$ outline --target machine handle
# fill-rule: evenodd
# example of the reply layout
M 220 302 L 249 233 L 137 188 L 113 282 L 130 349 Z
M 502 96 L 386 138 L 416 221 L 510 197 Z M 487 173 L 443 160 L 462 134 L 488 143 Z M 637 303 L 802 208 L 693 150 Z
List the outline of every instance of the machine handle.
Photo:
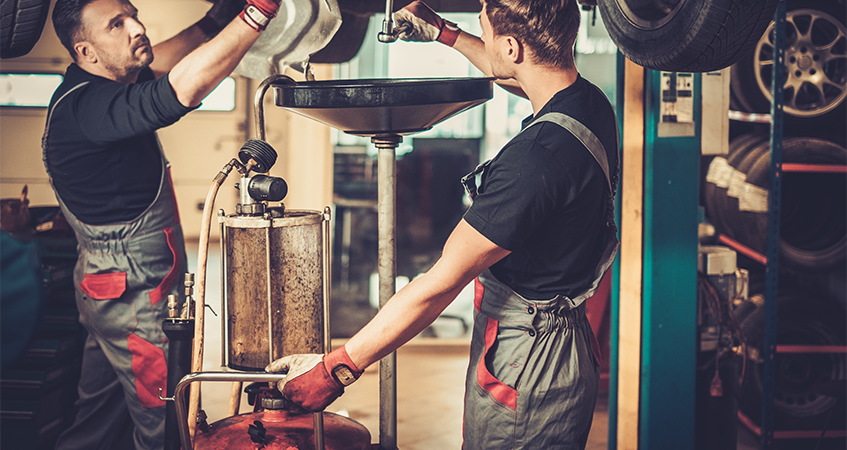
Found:
M 187 419 L 187 405 L 185 404 L 184 391 L 192 382 L 211 381 L 217 381 L 232 382 L 236 381 L 257 382 L 278 382 L 285 378 L 288 374 L 278 373 L 213 372 L 212 372 L 197 372 L 189 374 L 182 378 L 175 388 L 174 393 L 172 398 L 163 398 L 159 389 L 159 398 L 163 400 L 175 402 L 176 410 L 181 442 L 183 450 L 193 450 L 194 448 L 188 428 Z

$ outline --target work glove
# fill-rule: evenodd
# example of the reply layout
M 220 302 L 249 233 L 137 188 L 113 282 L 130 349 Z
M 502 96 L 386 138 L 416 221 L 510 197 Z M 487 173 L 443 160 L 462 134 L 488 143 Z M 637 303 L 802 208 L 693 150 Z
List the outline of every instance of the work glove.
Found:
M 276 15 L 280 6 L 280 0 L 246 0 L 246 5 L 239 15 L 246 23 L 258 31 L 264 30 L 268 24 Z
M 222 29 L 238 16 L 240 12 L 244 9 L 246 2 L 245 0 L 213 0 L 213 5 L 206 14 L 206 16 L 213 20 L 217 24 L 218 30 Z
M 265 368 L 266 372 L 275 373 L 287 372 L 287 377 L 276 385 L 282 395 L 311 413 L 323 410 L 336 399 L 343 394 L 344 388 L 358 379 L 362 373 L 351 360 L 345 348 L 342 347 L 326 355 L 314 354 L 299 354 L 287 356 L 274 361 Z
M 394 18 L 397 28 L 406 27 L 406 29 L 398 34 L 399 38 L 405 41 L 422 42 L 436 41 L 452 47 L 461 32 L 455 23 L 445 20 L 422 1 L 414 1 L 402 9 L 394 13 Z

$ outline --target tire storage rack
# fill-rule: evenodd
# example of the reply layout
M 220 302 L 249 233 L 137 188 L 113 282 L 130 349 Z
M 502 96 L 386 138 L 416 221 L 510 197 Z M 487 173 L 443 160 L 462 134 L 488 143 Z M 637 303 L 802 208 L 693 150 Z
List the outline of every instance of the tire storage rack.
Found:
M 0 372 L 0 448 L 16 449 L 53 450 L 59 434 L 72 424 L 75 417 L 74 404 L 78 397 L 77 386 L 79 382 L 84 342 L 87 335 L 83 326 L 79 323 L 73 283 L 73 272 L 77 257 L 76 238 L 37 237 L 25 236 L 21 240 L 35 242 L 41 266 L 41 278 L 42 290 L 40 312 L 31 340 L 17 358 Z
M 775 14 L 775 19 L 755 50 L 761 58 L 752 57 L 760 73 L 758 88 L 769 87 L 770 114 L 749 107 L 740 91 L 738 63 L 732 70 L 732 110 L 729 114 L 732 121 L 729 156 L 711 159 L 703 188 L 703 202 L 720 244 L 733 248 L 739 254 L 738 265 L 750 271 L 750 299 L 735 310 L 734 317 L 746 339 L 745 367 L 739 401 L 738 421 L 760 438 L 761 448 L 843 449 L 847 426 L 845 390 L 847 383 L 847 318 L 844 302 L 845 259 L 847 251 L 847 154 L 844 144 L 847 72 L 847 38 L 844 29 L 844 13 L 829 14 L 810 9 L 810 1 L 799 4 L 782 0 Z M 826 6 L 844 6 L 843 0 L 834 0 Z M 830 102 L 813 99 L 815 92 Z M 840 25 L 831 21 L 840 16 Z

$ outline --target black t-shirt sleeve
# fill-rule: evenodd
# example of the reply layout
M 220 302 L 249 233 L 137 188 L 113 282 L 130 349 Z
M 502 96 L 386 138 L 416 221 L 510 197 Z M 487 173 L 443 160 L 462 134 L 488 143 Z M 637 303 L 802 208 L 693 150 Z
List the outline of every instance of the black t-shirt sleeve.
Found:
M 464 217 L 465 221 L 487 238 L 502 248 L 513 251 L 524 243 L 540 223 L 550 216 L 561 202 L 562 196 L 567 194 L 566 187 L 568 179 L 560 164 L 545 147 L 531 140 L 516 140 L 505 147 L 485 172 L 477 195 Z
M 76 116 L 81 129 L 88 139 L 95 143 L 102 144 L 118 141 L 151 132 L 174 123 L 194 108 L 186 107 L 181 104 L 171 86 L 167 74 L 157 79 L 141 81 L 147 75 L 145 71 L 136 84 L 128 84 L 93 81 L 83 88 L 87 91 L 77 96 L 76 108 Z

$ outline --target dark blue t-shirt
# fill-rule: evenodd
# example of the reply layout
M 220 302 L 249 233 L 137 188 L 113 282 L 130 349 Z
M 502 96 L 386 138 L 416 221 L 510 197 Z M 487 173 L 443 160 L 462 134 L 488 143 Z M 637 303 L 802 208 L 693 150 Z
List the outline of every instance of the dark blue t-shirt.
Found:
M 524 130 L 503 148 L 483 173 L 477 195 L 463 218 L 489 240 L 512 253 L 491 267 L 492 275 L 527 299 L 548 299 L 560 294 L 573 298 L 588 288 L 605 243 L 607 201 L 609 193 L 604 173 L 587 148 L 569 132 L 557 124 L 542 122 Z M 596 135 L 606 149 L 610 176 L 618 171 L 617 127 L 614 111 L 602 91 L 581 76 L 573 84 L 559 92 L 533 117 L 526 118 L 524 128 L 535 118 L 550 112 L 561 112 L 579 121 Z
M 71 64 L 50 102 L 49 125 L 45 163 L 52 178 L 55 189 L 71 212 L 84 223 L 98 225 L 131 221 L 144 212 L 155 199 L 162 179 L 162 158 L 155 130 L 172 124 L 194 108 L 182 106 L 165 75 L 156 80 L 150 68 L 141 71 L 136 84 L 125 84 L 88 73 L 75 64 Z

